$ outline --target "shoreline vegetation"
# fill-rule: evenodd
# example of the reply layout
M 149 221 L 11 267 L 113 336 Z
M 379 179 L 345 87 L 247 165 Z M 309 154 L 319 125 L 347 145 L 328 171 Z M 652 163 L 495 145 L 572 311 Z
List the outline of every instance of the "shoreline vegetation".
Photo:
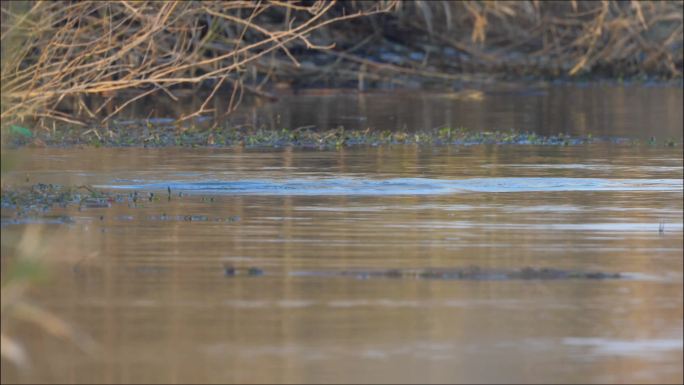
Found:
M 127 107 L 147 97 L 164 96 L 182 104 L 182 93 L 203 91 L 207 96 L 198 109 L 180 118 L 187 120 L 210 112 L 230 114 L 245 97 L 273 100 L 281 89 L 350 88 L 363 92 L 371 89 L 432 88 L 458 90 L 491 81 L 540 79 L 545 80 L 629 79 L 650 82 L 682 79 L 683 64 L 682 16 L 684 7 L 681 1 L 635 1 L 501 2 L 479 1 L 448 2 L 379 0 L 360 2 L 318 1 L 307 2 L 253 1 L 210 2 L 85 2 L 67 3 L 23 1 L 2 2 L 2 133 L 17 124 L 28 127 L 52 127 L 55 121 L 78 127 L 106 126 Z M 221 94 L 231 95 L 225 111 L 212 111 L 213 100 Z

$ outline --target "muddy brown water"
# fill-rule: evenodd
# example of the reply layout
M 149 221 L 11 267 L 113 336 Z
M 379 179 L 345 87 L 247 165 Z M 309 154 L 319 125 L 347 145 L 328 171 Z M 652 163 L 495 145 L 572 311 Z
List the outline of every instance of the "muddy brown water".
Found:
M 237 124 L 264 126 L 271 128 L 309 126 L 330 129 L 342 126 L 349 129 L 402 130 L 425 129 L 440 127 L 464 127 L 475 130 L 490 130 L 507 129 L 528 130 L 544 136 L 562 133 L 574 135 L 604 135 L 637 137 L 644 139 L 653 136 L 660 138 L 682 138 L 682 89 L 675 87 L 623 87 L 608 85 L 564 86 L 502 86 L 494 84 L 483 89 L 481 99 L 469 100 L 467 91 L 429 92 L 396 91 L 390 96 L 385 92 L 359 94 L 352 92 L 341 95 L 318 94 L 312 91 L 308 94 L 283 95 L 278 102 L 258 107 L 246 106 L 231 118 Z
M 143 197 L 136 206 L 117 202 L 109 208 L 55 209 L 49 215 L 69 215 L 72 223 L 38 222 L 2 225 L 3 270 L 14 251 L 10 246 L 18 239 L 37 246 L 30 251 L 50 262 L 52 278 L 30 292 L 30 300 L 63 318 L 98 344 L 99 352 L 89 354 L 20 322 L 9 321 L 7 331 L 26 346 L 32 369 L 23 372 L 2 360 L 2 382 L 67 382 L 90 383 L 147 382 L 205 383 L 398 382 L 682 382 L 683 307 L 682 148 L 641 145 L 593 144 L 567 147 L 537 146 L 489 146 L 447 147 L 395 146 L 346 148 L 338 151 L 223 149 L 34 149 L 6 150 L 19 163 L 4 177 L 11 182 L 90 184 L 127 194 L 135 189 Z M 367 278 L 298 274 L 304 271 L 451 268 L 474 266 L 497 269 L 515 269 L 527 266 L 627 273 L 628 278 L 612 280 L 518 280 L 470 281 Z M 681 131 L 681 110 L 654 123 L 667 132 Z M 263 268 L 263 276 L 224 276 L 224 266 Z M 166 185 L 173 187 L 171 200 L 167 199 Z M 161 199 L 146 200 L 149 191 Z
M 244 103 L 227 119 L 231 127 L 254 127 L 271 129 L 300 128 L 327 130 L 342 127 L 353 130 L 408 131 L 447 127 L 455 128 L 462 127 L 476 131 L 506 130 L 511 129 L 534 132 L 539 135 L 553 135 L 561 133 L 577 136 L 591 134 L 595 136 L 622 136 L 644 140 L 654 136 L 660 140 L 673 138 L 681 142 L 683 115 L 681 106 L 684 98 L 681 86 L 650 84 L 643 86 L 621 86 L 613 84 L 583 84 L 551 85 L 544 83 L 494 83 L 471 88 L 456 88 L 452 91 L 429 91 L 404 90 L 358 93 L 352 90 L 335 90 L 327 89 L 279 92 L 277 102 Z M 163 124 L 196 111 L 204 103 L 206 95 L 194 93 L 180 104 L 162 96 L 144 103 L 132 104 L 120 117 L 120 121 L 151 117 L 153 123 Z M 206 106 L 214 112 L 205 114 L 198 120 L 210 123 L 228 109 L 231 94 L 219 95 Z

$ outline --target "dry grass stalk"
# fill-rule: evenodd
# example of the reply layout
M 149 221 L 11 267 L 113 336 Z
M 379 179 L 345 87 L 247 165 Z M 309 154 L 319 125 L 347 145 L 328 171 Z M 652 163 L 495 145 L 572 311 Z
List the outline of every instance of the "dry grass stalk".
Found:
M 220 86 L 229 83 L 242 91 L 241 80 L 249 65 L 265 55 L 280 50 L 296 65 L 300 65 L 287 47 L 295 41 L 313 50 L 330 49 L 333 45 L 321 45 L 311 40 L 310 33 L 340 21 L 349 20 L 385 11 L 393 6 L 393 2 L 376 3 L 352 13 L 330 16 L 330 10 L 336 6 L 336 1 L 318 0 L 309 5 L 280 1 L 159 2 L 155 1 L 130 2 L 124 1 L 101 2 L 89 1 L 68 3 L 60 2 L 20 2 L 20 6 L 2 2 L 3 27 L 2 34 L 3 52 L 2 73 L 3 122 L 41 116 L 74 122 L 75 117 L 59 113 L 60 102 L 68 98 L 76 98 L 84 113 L 80 118 L 93 118 L 106 109 L 104 105 L 89 107 L 78 98 L 90 95 L 109 95 L 135 89 L 136 95 L 108 111 L 103 121 L 108 120 L 128 105 L 147 95 L 162 92 L 175 99 L 174 90 L 179 85 L 213 84 L 212 98 Z M 267 13 L 288 15 L 289 23 L 275 25 L 269 24 L 261 16 Z
M 498 61 L 510 60 L 509 53 L 525 54 L 532 61 L 545 61 L 547 66 L 553 66 L 570 75 L 589 70 L 597 66 L 614 66 L 637 72 L 660 73 L 675 77 L 682 76 L 682 35 L 683 3 L 679 1 L 625 1 L 604 0 L 567 2 L 557 1 L 475 1 L 449 2 L 446 10 L 438 17 L 433 17 L 426 29 L 432 38 L 443 37 L 442 41 L 452 41 L 461 45 L 453 47 L 463 51 L 465 47 L 487 47 Z M 404 9 L 407 18 L 413 12 L 423 12 L 424 7 L 415 6 L 416 10 Z M 444 5 L 430 3 L 434 11 Z M 476 50 L 466 52 L 478 59 Z M 438 11 L 430 15 L 440 15 Z
M 376 77 L 387 82 L 397 82 L 408 76 L 424 79 L 442 79 L 468 81 L 477 73 L 502 77 L 528 75 L 539 77 L 569 77 L 587 74 L 612 77 L 648 75 L 664 78 L 681 78 L 683 64 L 682 33 L 683 3 L 679 1 L 503 1 L 427 1 L 401 2 L 396 12 L 355 21 L 355 37 L 348 45 L 340 44 L 325 53 L 343 59 L 330 62 L 337 78 L 330 84 L 350 84 L 356 79 Z M 283 64 L 273 76 L 296 76 L 289 65 Z M 318 73 L 332 73 L 332 69 L 319 66 Z M 306 75 L 314 77 L 313 70 Z
M 467 1 L 357 1 L 340 3 L 330 0 L 308 2 L 270 1 L 165 2 L 122 2 L 2 2 L 2 124 L 24 118 L 52 118 L 79 125 L 82 120 L 106 121 L 147 95 L 164 94 L 177 101 L 180 87 L 211 86 L 211 91 L 199 110 L 184 119 L 210 111 L 209 102 L 225 86 L 233 87 L 228 112 L 233 111 L 245 92 L 272 98 L 262 87 L 272 80 L 304 85 L 353 85 L 363 90 L 369 83 L 409 84 L 412 78 L 467 82 L 475 72 L 504 75 L 577 76 L 586 73 L 602 73 L 609 76 L 657 75 L 663 77 L 682 77 L 682 31 L 683 3 L 679 1 Z M 70 111 L 59 108 L 68 100 L 79 108 Z M 100 103 L 93 105 L 93 95 L 102 96 Z M 130 93 L 129 98 L 114 105 L 114 101 Z M 311 51 L 321 51 L 324 55 L 310 55 Z M 254 81 L 245 84 L 246 75 Z

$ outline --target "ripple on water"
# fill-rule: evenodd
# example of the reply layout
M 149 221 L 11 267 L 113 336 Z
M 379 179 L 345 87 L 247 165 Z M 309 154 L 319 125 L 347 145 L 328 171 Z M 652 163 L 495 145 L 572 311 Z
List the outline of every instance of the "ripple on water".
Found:
M 590 349 L 594 354 L 603 355 L 607 355 L 642 356 L 648 358 L 654 358 L 653 355 L 660 353 L 667 353 L 675 351 L 681 351 L 683 342 L 681 338 L 663 339 L 625 340 L 602 338 L 591 338 L 569 337 L 563 339 L 563 344 L 570 346 L 585 347 Z
M 169 188 L 174 191 L 182 191 L 186 193 L 236 195 L 305 195 L 309 196 L 326 195 L 429 195 L 475 192 L 490 192 L 494 193 L 515 192 L 590 191 L 661 191 L 682 192 L 682 179 L 615 179 L 593 178 L 558 178 L 540 177 L 532 178 L 476 178 L 448 180 L 444 179 L 414 178 L 396 178 L 381 180 L 358 178 L 321 178 L 270 180 L 246 180 L 224 181 L 218 180 L 196 181 L 163 181 L 117 180 L 114 184 L 95 186 L 99 188 L 134 190 L 165 190 Z

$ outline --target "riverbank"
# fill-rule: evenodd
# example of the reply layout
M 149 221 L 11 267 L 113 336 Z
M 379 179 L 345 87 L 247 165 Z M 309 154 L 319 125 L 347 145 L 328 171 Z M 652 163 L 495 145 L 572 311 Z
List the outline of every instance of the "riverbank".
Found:
M 197 114 L 210 110 L 218 92 L 231 92 L 228 111 L 232 111 L 243 97 L 251 95 L 268 99 L 280 89 L 298 89 L 311 87 L 369 89 L 411 89 L 433 87 L 455 90 L 480 82 L 529 79 L 543 80 L 634 79 L 647 82 L 682 78 L 682 3 L 674 1 L 650 2 L 591 1 L 555 2 L 401 2 L 391 1 L 353 2 L 316 2 L 308 4 L 234 2 L 184 3 L 81 3 L 62 8 L 58 3 L 35 3 L 19 1 L 3 3 L 2 118 L 3 126 L 34 118 L 78 122 L 115 118 L 126 106 L 144 96 L 166 95 L 180 104 L 178 94 L 203 88 L 210 90 Z M 92 97 L 103 97 L 100 102 L 91 102 Z M 110 36 L 106 39 L 90 39 L 94 36 Z

